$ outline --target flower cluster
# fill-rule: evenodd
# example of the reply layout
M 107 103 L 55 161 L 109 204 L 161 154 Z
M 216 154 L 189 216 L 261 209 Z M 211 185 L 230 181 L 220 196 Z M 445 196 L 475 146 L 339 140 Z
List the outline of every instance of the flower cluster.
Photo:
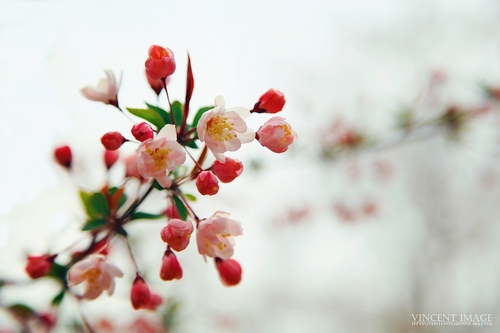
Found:
M 275 114 L 283 109 L 285 102 L 284 93 L 272 88 L 261 96 L 252 110 L 244 107 L 226 107 L 225 98 L 216 95 L 213 106 L 200 107 L 195 114 L 190 114 L 190 103 L 194 87 L 194 80 L 189 57 L 188 64 L 185 102 L 171 101 L 166 87 L 170 77 L 176 71 L 176 62 L 172 50 L 154 44 L 149 49 L 145 70 L 149 84 L 158 96 L 164 89 L 169 109 L 146 103 L 146 108 L 122 108 L 118 101 L 120 82 L 111 71 L 105 71 L 106 76 L 96 87 L 88 86 L 82 89 L 82 94 L 90 100 L 112 105 L 130 119 L 136 118 L 129 134 L 111 131 L 102 135 L 101 142 L 106 150 L 103 158 L 107 171 L 120 161 L 120 146 L 136 144 L 135 154 L 124 158 L 125 174 L 122 182 L 115 187 L 107 183 L 97 192 L 79 191 L 87 216 L 81 230 L 88 234 L 90 241 L 86 247 L 76 250 L 71 246 L 70 260 L 66 262 L 58 258 L 68 258 L 55 253 L 28 256 L 26 270 L 30 278 L 37 279 L 47 276 L 62 282 L 62 289 L 52 302 L 57 306 L 68 292 L 79 299 L 94 300 L 106 291 L 109 295 L 113 294 L 116 279 L 125 276 L 120 267 L 108 261 L 108 254 L 115 249 L 113 242 L 124 241 L 135 270 L 135 277 L 130 288 L 130 300 L 134 309 L 154 309 L 161 304 L 161 297 L 150 289 L 143 273 L 138 269 L 128 237 L 128 223 L 137 220 L 167 220 L 158 238 L 165 243 L 166 250 L 158 255 L 160 278 L 165 281 L 181 279 L 184 273 L 176 254 L 186 249 L 194 235 L 199 253 L 205 261 L 211 257 L 222 283 L 228 287 L 241 283 L 242 267 L 233 257 L 236 237 L 243 234 L 242 226 L 229 213 L 217 210 L 209 217 L 199 217 L 192 206 L 196 196 L 184 192 L 184 185 L 192 181 L 202 196 L 215 196 L 220 190 L 220 183 L 230 183 L 243 173 L 243 162 L 226 155 L 255 140 L 274 153 L 284 153 L 298 136 L 283 117 L 272 116 L 256 132 L 247 125 L 246 119 L 254 113 Z M 166 199 L 159 215 L 142 210 L 142 203 L 153 191 L 161 191 Z M 69 145 L 55 149 L 54 160 L 72 174 L 73 154 Z M 135 190 L 129 191 L 130 184 L 134 184 Z

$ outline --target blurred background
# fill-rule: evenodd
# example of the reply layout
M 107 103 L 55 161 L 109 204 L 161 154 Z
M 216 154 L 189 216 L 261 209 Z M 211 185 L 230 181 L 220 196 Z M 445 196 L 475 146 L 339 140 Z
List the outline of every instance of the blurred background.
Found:
M 171 48 L 176 55 L 177 70 L 168 86 L 172 100 L 184 100 L 186 59 L 189 51 L 195 79 L 193 108 L 210 105 L 216 95 L 224 95 L 227 105 L 253 107 L 259 96 L 272 87 L 284 92 L 288 102 L 281 113 L 300 136 L 288 153 L 275 155 L 255 142 L 228 156 L 243 160 L 246 171 L 235 181 L 222 187 L 217 197 L 201 198 L 193 206 L 200 216 L 209 216 L 216 210 L 227 211 L 243 225 L 244 235 L 238 238 L 234 257 L 243 265 L 243 281 L 238 287 L 223 287 L 211 262 L 205 264 L 193 245 L 178 255 L 185 273 L 182 281 L 162 282 L 157 275 L 165 245 L 157 235 L 164 222 L 139 223 L 130 227 L 135 252 L 152 288 L 166 299 L 164 309 L 176 307 L 171 332 L 500 332 L 500 240 L 499 132 L 498 104 L 485 96 L 483 86 L 500 86 L 500 2 L 492 0 L 457 0 L 415 1 L 408 0 L 300 1 L 223 0 L 147 1 L 2 0 L 0 8 L 0 277 L 26 279 L 24 268 L 26 254 L 60 250 L 76 240 L 85 217 L 75 184 L 89 190 L 98 190 L 106 180 L 100 137 L 111 130 L 129 134 L 130 122 L 111 106 L 85 100 L 79 89 L 104 77 L 103 69 L 110 69 L 123 78 L 118 100 L 125 107 L 143 107 L 143 102 L 156 103 L 143 71 L 149 45 L 157 44 Z M 134 272 L 126 260 L 117 255 L 111 259 L 126 271 L 113 297 L 101 296 L 97 301 L 83 303 L 83 312 L 102 332 L 113 331 L 102 322 L 111 322 L 116 332 L 148 332 L 131 327 L 139 320 L 154 323 L 160 319 L 154 313 L 132 310 L 128 295 Z M 412 326 L 412 313 L 493 314 L 493 326 L 477 327 Z M 43 311 L 58 289 L 48 281 L 2 289 L 2 303 L 23 301 Z M 405 136 L 401 115 L 423 121 L 441 117 L 454 106 L 464 112 L 487 111 L 459 126 L 422 128 Z M 71 178 L 52 160 L 54 147 L 65 144 L 73 147 L 75 177 Z M 367 144 L 351 153 L 337 133 L 358 133 Z M 66 300 L 61 307 L 62 323 L 79 319 L 76 304 Z M 15 330 L 15 326 L 5 314 L 0 313 L 0 330 Z M 250 118 L 250 125 L 255 131 L 269 116 L 256 114 Z M 135 149 L 132 145 L 121 148 L 122 159 Z M 160 210 L 153 200 L 146 203 L 151 210 Z M 112 172 L 123 173 L 123 164 Z

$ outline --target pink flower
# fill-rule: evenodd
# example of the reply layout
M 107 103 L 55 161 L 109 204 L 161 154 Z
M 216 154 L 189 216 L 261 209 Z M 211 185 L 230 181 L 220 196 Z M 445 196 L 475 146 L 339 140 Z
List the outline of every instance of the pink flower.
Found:
M 219 189 L 218 179 L 217 178 L 212 172 L 208 171 L 202 171 L 197 177 L 196 182 L 196 186 L 200 194 L 205 195 L 214 195 L 218 193 Z
M 176 68 L 176 64 L 173 52 L 169 49 L 156 45 L 152 45 L 148 51 L 148 58 L 145 63 L 146 72 L 148 76 L 152 79 L 160 79 L 165 78 L 173 74 Z
M 150 125 L 145 122 L 141 122 L 143 123 L 138 123 L 133 126 L 131 130 L 131 132 L 135 138 L 136 139 L 141 142 L 142 142 L 148 139 L 153 139 L 154 137 L 154 133 Z
M 33 279 L 35 279 L 47 275 L 51 268 L 54 261 L 56 257 L 55 255 L 41 255 L 37 256 L 27 256 L 27 263 L 25 269 L 28 275 Z
M 64 167 L 68 168 L 68 170 L 71 166 L 72 162 L 72 152 L 70 147 L 68 146 L 62 146 L 57 148 L 56 148 L 54 152 L 54 157 L 57 163 Z
M 164 255 L 160 272 L 160 278 L 165 281 L 170 281 L 176 279 L 181 279 L 183 274 L 182 269 L 174 253 L 168 248 Z
M 274 89 L 270 89 L 260 97 L 258 102 L 255 106 L 252 112 L 265 113 L 276 113 L 282 110 L 284 105 L 286 101 L 284 95 L 281 91 Z
M 219 258 L 215 258 L 216 267 L 219 273 L 220 278 L 224 285 L 229 286 L 233 286 L 237 285 L 241 281 L 242 271 L 240 264 L 234 259 L 223 260 Z
M 227 109 L 225 107 L 225 102 L 222 96 L 215 97 L 215 108 L 203 114 L 197 126 L 197 130 L 200 141 L 204 142 L 212 152 L 216 159 L 223 163 L 225 160 L 223 153 L 227 151 L 235 151 L 239 149 L 243 143 L 248 143 L 254 140 L 255 133 L 248 127 L 243 119 L 250 115 L 250 111 L 246 108 L 242 107 L 238 107 Z
M 161 305 L 163 301 L 162 297 L 158 294 L 151 292 L 150 297 L 150 299 L 146 307 L 146 309 L 154 311 L 155 310 Z
M 202 221 L 198 224 L 197 239 L 198 251 L 204 258 L 206 261 L 206 256 L 214 258 L 218 257 L 224 260 L 230 259 L 234 252 L 234 236 L 238 236 L 242 234 L 242 229 L 239 222 L 228 218 L 229 217 L 229 213 L 218 211 L 208 219 Z
M 142 181 L 144 179 L 143 178 L 139 171 L 138 166 L 138 158 L 137 154 L 130 155 L 132 156 L 127 157 L 125 161 L 126 171 L 125 177 L 133 177 L 138 179 Z
M 114 265 L 106 262 L 104 257 L 97 255 L 90 255 L 88 258 L 78 262 L 69 269 L 68 276 L 68 285 L 72 287 L 85 281 L 85 291 L 82 297 L 91 300 L 96 299 L 105 289 L 109 295 L 112 295 L 115 286 L 114 277 L 122 277 L 123 273 Z
M 190 237 L 194 229 L 193 224 L 189 221 L 185 222 L 179 219 L 171 219 L 167 224 L 161 231 L 160 235 L 163 241 L 169 245 L 173 250 L 178 251 L 182 251 L 189 245 Z
M 120 86 L 120 82 L 117 82 L 113 72 L 110 70 L 104 70 L 106 77 L 99 81 L 97 86 L 89 86 L 84 87 L 81 91 L 84 96 L 88 99 L 94 101 L 98 101 L 116 106 L 118 106 L 117 95 Z
M 216 160 L 212 167 L 212 171 L 222 183 L 227 183 L 231 182 L 242 173 L 243 169 L 243 165 L 241 161 L 227 157 L 226 156 L 224 164 Z
M 276 153 L 282 153 L 288 150 L 289 145 L 293 143 L 297 136 L 297 135 L 293 130 L 290 125 L 286 122 L 284 118 L 278 117 L 272 117 L 257 131 L 256 137 L 260 144 L 265 147 Z
M 165 125 L 158 134 L 155 139 L 149 139 L 141 143 L 137 150 L 138 157 L 138 167 L 141 174 L 144 178 L 154 177 L 160 185 L 166 188 L 170 187 L 171 182 L 168 176 L 168 172 L 183 164 L 186 158 L 186 154 L 181 145 L 176 140 L 176 129 L 174 125 Z
M 134 310 L 142 309 L 146 308 L 150 301 L 151 293 L 149 288 L 147 284 L 142 277 L 137 274 L 132 286 L 131 291 L 131 300 Z

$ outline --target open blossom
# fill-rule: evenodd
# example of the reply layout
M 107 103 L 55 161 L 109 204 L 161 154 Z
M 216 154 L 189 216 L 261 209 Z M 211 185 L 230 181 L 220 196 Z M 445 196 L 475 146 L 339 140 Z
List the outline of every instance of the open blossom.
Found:
M 174 169 L 185 162 L 186 154 L 183 148 L 176 140 L 176 129 L 174 125 L 165 125 L 158 134 L 155 139 L 149 139 L 141 143 L 137 150 L 138 158 L 138 167 L 141 174 L 144 178 L 154 177 L 160 185 L 166 188 L 170 187 L 171 182 L 168 176 L 168 172 Z
M 250 112 L 247 108 L 241 107 L 236 107 L 228 109 L 225 108 L 225 102 L 222 96 L 215 97 L 215 108 L 204 113 L 200 119 L 197 126 L 197 130 L 200 141 L 204 142 L 211 151 L 217 160 L 221 162 L 225 162 L 225 156 L 222 154 L 227 151 L 235 151 L 239 149 L 243 143 L 247 143 L 253 141 L 255 135 L 253 131 L 248 127 L 243 119 L 249 116 Z
M 173 52 L 169 49 L 156 45 L 152 45 L 148 51 L 148 58 L 145 63 L 146 74 L 152 79 L 162 79 L 168 77 L 174 73 L 176 68 L 176 64 Z
M 98 82 L 97 86 L 92 86 L 88 85 L 81 90 L 82 94 L 88 99 L 94 101 L 98 101 L 116 106 L 118 106 L 117 96 L 120 85 L 120 82 L 115 79 L 114 73 L 110 70 L 104 70 L 106 77 L 102 79 Z
M 137 154 L 133 154 L 133 155 L 128 156 L 125 161 L 126 172 L 125 177 L 133 177 L 138 179 L 142 181 L 144 179 L 143 178 L 139 171 L 138 166 L 138 158 Z
M 257 132 L 256 137 L 260 144 L 265 147 L 276 153 L 282 153 L 288 150 L 289 145 L 293 143 L 297 136 L 297 135 L 283 117 L 271 117 Z
M 167 224 L 161 231 L 160 235 L 163 241 L 169 245 L 173 250 L 178 251 L 182 251 L 189 245 L 190 237 L 194 229 L 193 224 L 189 221 L 183 221 L 179 219 L 171 219 Z
M 239 222 L 231 219 L 229 219 L 229 213 L 218 211 L 208 219 L 201 221 L 198 226 L 197 237 L 198 252 L 204 256 L 205 261 L 207 256 L 214 258 L 218 257 L 224 260 L 230 259 L 234 252 L 234 236 L 242 235 L 242 229 Z
M 105 290 L 106 290 L 110 296 L 113 292 L 115 286 L 114 277 L 122 277 L 123 273 L 115 266 L 107 262 L 103 256 L 97 255 L 93 255 L 85 259 L 78 262 L 71 267 L 68 273 L 68 285 L 71 287 L 79 284 L 85 281 L 85 291 L 82 297 L 86 299 L 92 300 L 96 298 Z

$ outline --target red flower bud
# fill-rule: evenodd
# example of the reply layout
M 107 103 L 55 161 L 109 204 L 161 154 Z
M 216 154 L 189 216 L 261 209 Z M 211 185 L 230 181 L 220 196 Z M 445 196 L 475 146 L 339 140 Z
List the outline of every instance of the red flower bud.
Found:
M 142 309 L 147 307 L 150 301 L 150 297 L 151 295 L 150 290 L 147 284 L 142 277 L 137 274 L 132 286 L 131 291 L 131 300 L 134 310 Z
M 160 272 L 160 278 L 165 281 L 170 281 L 176 279 L 181 279 L 183 274 L 182 269 L 174 253 L 168 249 L 164 255 L 162 264 Z
M 146 307 L 149 310 L 156 310 L 156 308 L 162 304 L 162 300 L 163 301 L 161 296 L 155 293 L 151 293 L 149 302 L 148 303 Z
M 154 135 L 153 130 L 150 125 L 145 122 L 141 122 L 143 123 L 138 123 L 133 126 L 131 130 L 131 131 L 133 135 L 138 141 L 142 142 L 148 139 L 153 139 Z
M 241 281 L 242 271 L 240 264 L 234 259 L 223 260 L 217 257 L 215 260 L 217 270 L 218 270 L 220 278 L 224 285 L 229 286 L 233 286 L 237 285 Z
M 259 102 L 256 103 L 252 112 L 263 113 L 276 113 L 282 110 L 284 105 L 286 101 L 282 92 L 278 90 L 274 89 L 270 89 L 259 98 Z
M 180 215 L 175 204 L 172 204 L 168 206 L 168 208 L 164 211 L 163 215 L 164 215 L 169 219 L 181 219 Z
M 211 170 L 217 177 L 220 181 L 224 183 L 228 183 L 232 181 L 242 173 L 243 169 L 243 165 L 241 161 L 233 159 L 226 157 L 224 163 L 222 163 L 217 160 L 214 163 Z
M 27 256 L 27 264 L 25 269 L 28 275 L 33 279 L 35 279 L 47 275 L 50 270 L 53 263 L 55 259 L 56 255 L 42 255 L 38 256 Z
M 184 250 L 188 246 L 192 232 L 194 231 L 194 227 L 190 221 L 183 221 L 179 219 L 171 219 L 165 227 L 161 231 L 160 235 L 163 241 L 169 245 L 172 249 L 178 252 Z
M 163 84 L 163 82 L 159 79 L 153 79 L 147 75 L 147 71 L 146 73 L 146 76 L 149 84 L 151 88 L 156 94 L 157 95 L 159 95 L 164 87 Z M 166 81 L 167 85 L 170 78 L 167 78 Z
M 50 330 L 55 327 L 55 326 L 57 323 L 57 318 L 55 314 L 47 312 L 48 313 L 40 313 L 38 316 L 38 318 L 41 323 L 46 329 Z
M 214 195 L 218 192 L 219 188 L 218 181 L 217 177 L 211 172 L 209 171 L 203 171 L 197 176 L 196 185 L 198 190 L 200 194 L 205 195 Z
M 118 151 L 106 150 L 104 154 L 104 159 L 106 166 L 108 170 L 115 164 L 119 157 L 119 153 Z
M 108 132 L 101 138 L 101 142 L 107 151 L 108 150 L 116 150 L 121 147 L 122 144 L 127 141 L 119 132 Z
M 58 164 L 69 169 L 71 167 L 72 161 L 72 154 L 71 150 L 69 146 L 62 146 L 55 149 L 54 154 L 55 159 Z
M 145 63 L 146 72 L 149 77 L 153 79 L 162 79 L 168 77 L 174 73 L 176 68 L 176 64 L 173 52 L 169 49 L 156 45 L 152 45 L 147 52 L 149 56 Z

